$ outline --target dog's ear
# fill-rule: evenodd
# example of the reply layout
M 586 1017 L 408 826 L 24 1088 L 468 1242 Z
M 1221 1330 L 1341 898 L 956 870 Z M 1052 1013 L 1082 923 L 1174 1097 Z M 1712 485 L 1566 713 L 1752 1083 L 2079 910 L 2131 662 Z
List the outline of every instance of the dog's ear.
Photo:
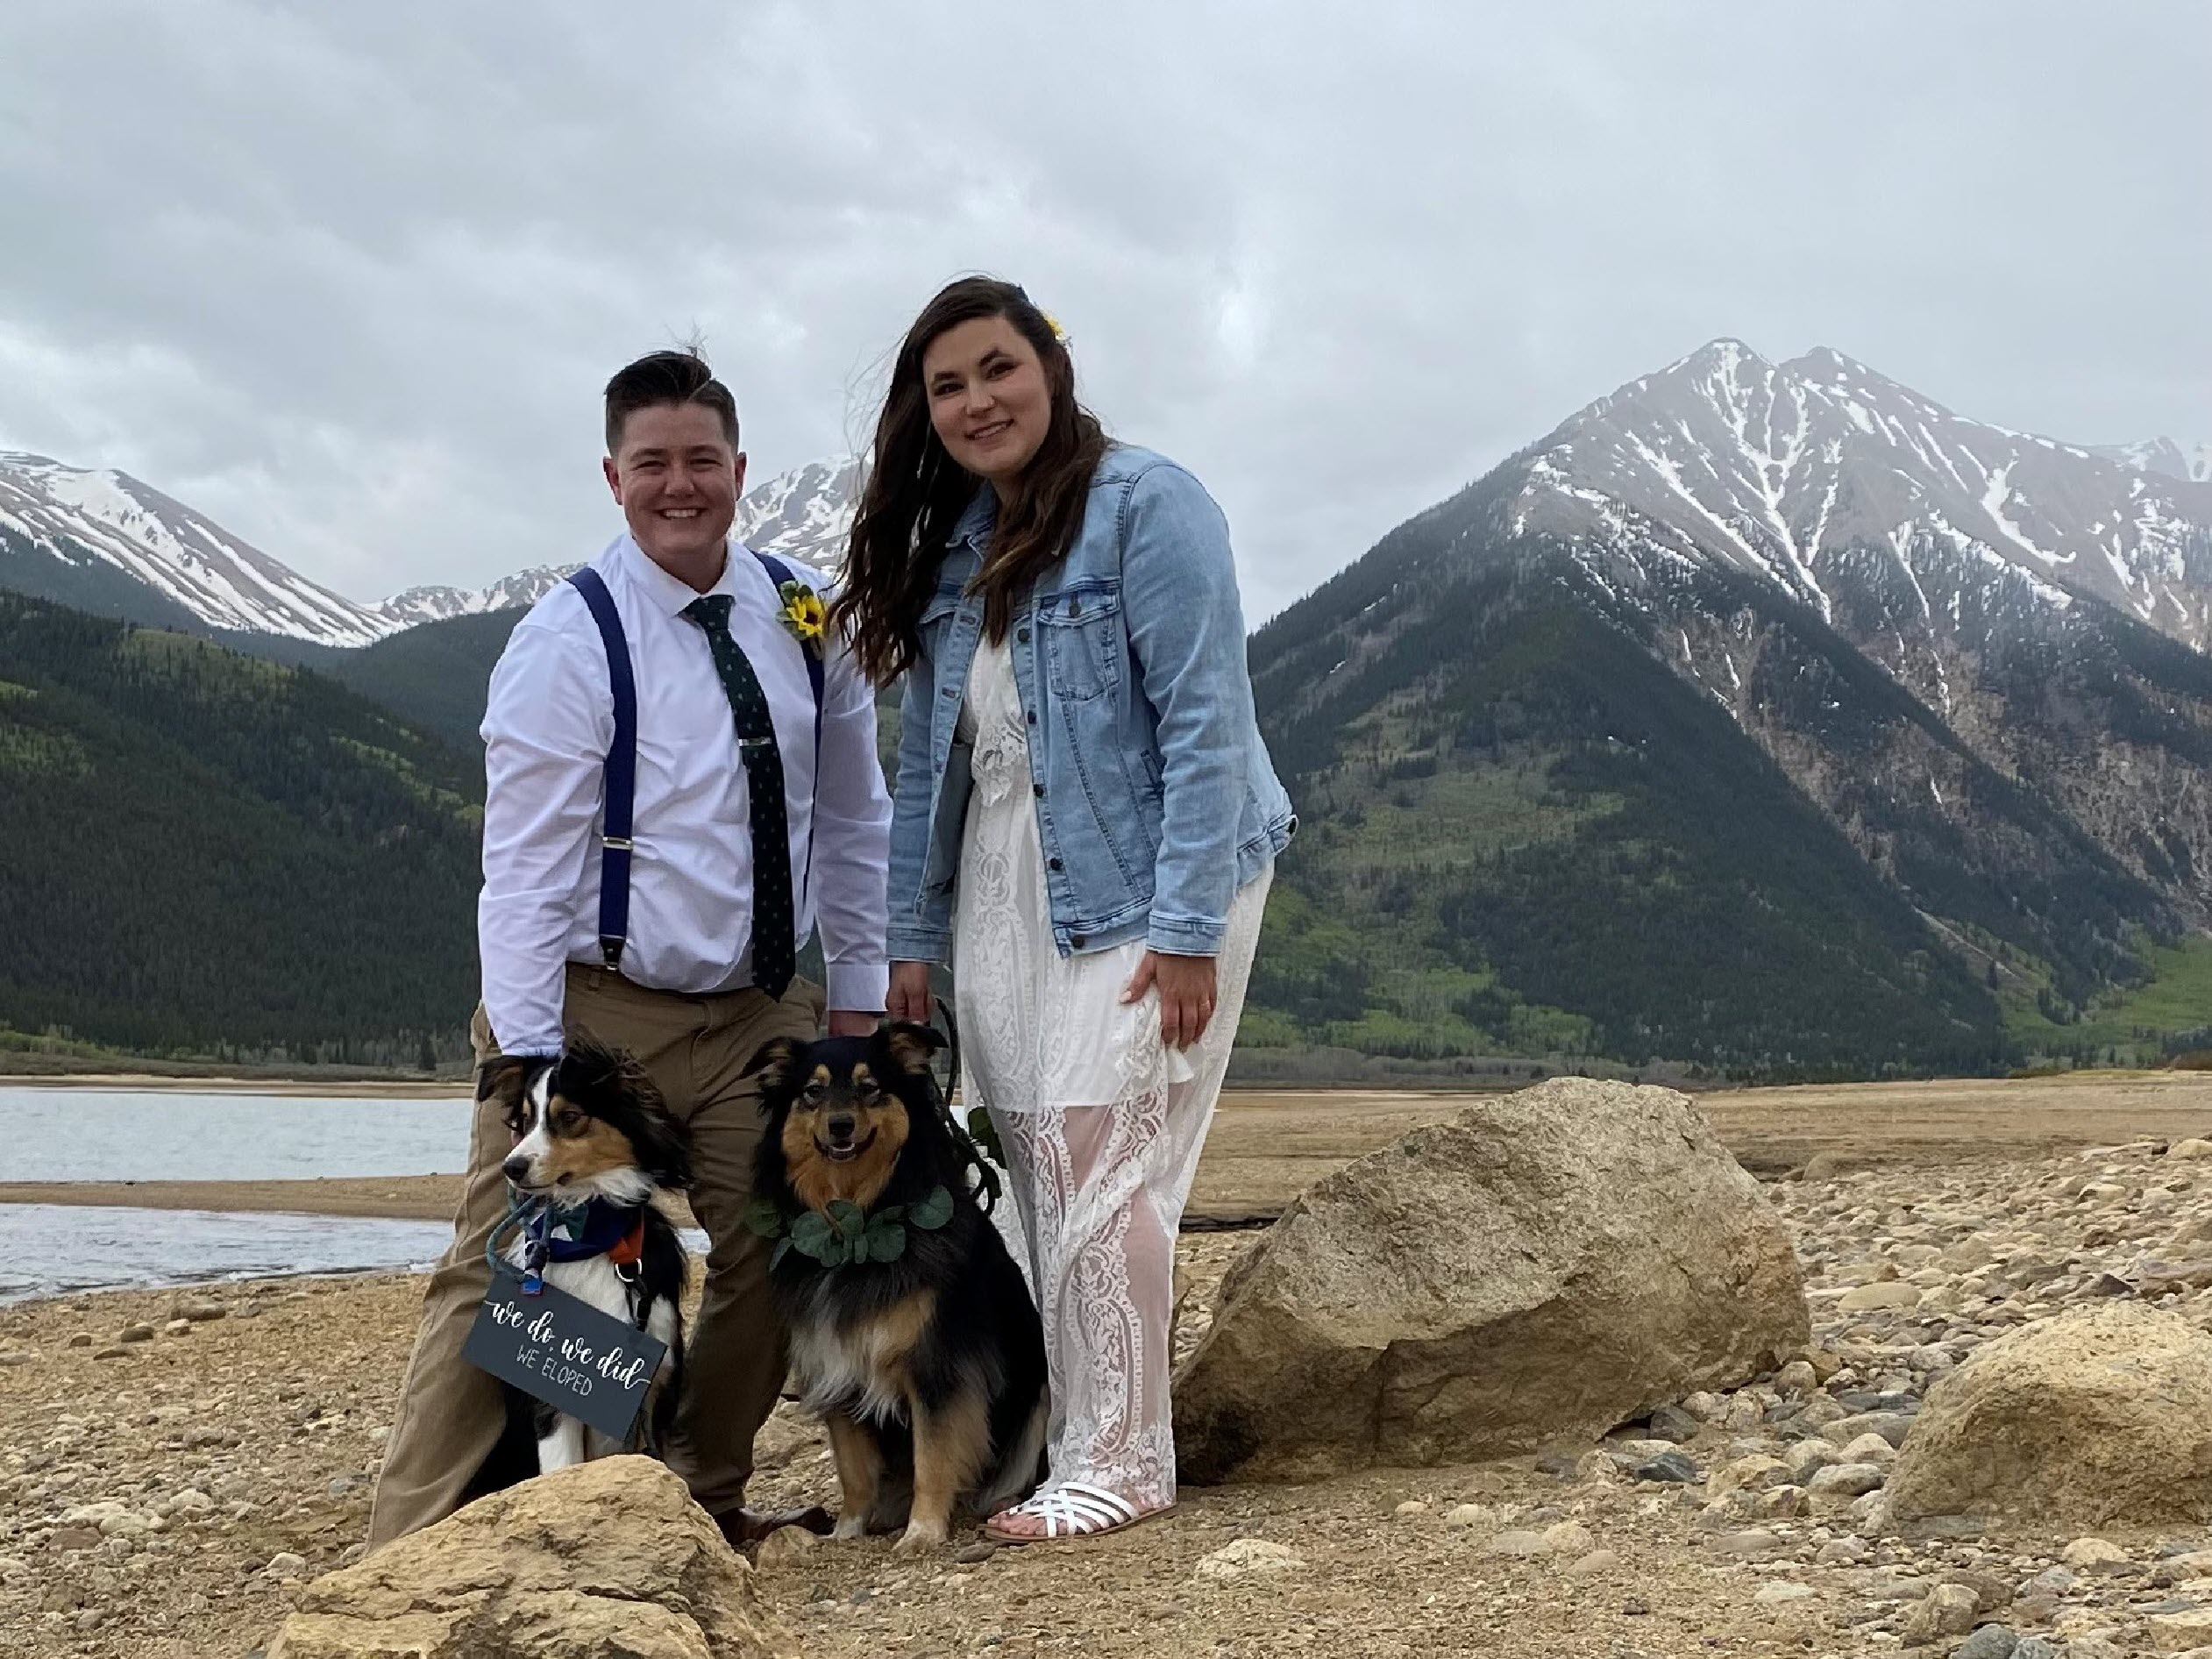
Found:
M 532 1067 L 539 1062 L 532 1056 L 495 1056 L 479 1064 L 475 1075 L 475 1099 L 480 1103 L 496 1098 L 502 1108 L 511 1110 L 520 1098 Z
M 931 1026 L 899 1021 L 889 1025 L 883 1032 L 883 1047 L 900 1068 L 912 1075 L 926 1075 L 929 1072 L 932 1054 L 946 1046 L 946 1040 Z
M 627 1129 L 639 1166 L 662 1189 L 684 1190 L 694 1184 L 689 1135 L 665 1109 L 657 1089 L 640 1100 L 635 1122 Z
M 766 1041 L 743 1066 L 741 1075 L 760 1074 L 764 1110 L 773 1097 L 787 1090 L 799 1074 L 801 1061 L 808 1044 L 780 1036 Z

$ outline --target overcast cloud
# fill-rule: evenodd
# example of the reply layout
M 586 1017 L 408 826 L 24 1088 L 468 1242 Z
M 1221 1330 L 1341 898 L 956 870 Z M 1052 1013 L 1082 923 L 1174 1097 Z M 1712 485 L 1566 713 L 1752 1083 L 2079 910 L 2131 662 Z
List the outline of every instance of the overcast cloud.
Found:
M 139 474 L 317 579 L 362 600 L 426 580 L 479 585 L 521 566 L 588 557 L 614 523 L 597 476 L 596 388 L 627 358 L 696 331 L 741 401 L 755 480 L 860 441 L 883 357 L 936 285 L 971 268 L 1015 277 L 1070 329 L 1086 397 L 1115 432 L 1184 460 L 1227 508 L 1255 621 L 1358 556 L 1383 532 L 1616 386 L 1726 333 L 1776 359 L 1831 344 L 1967 415 L 2083 442 L 2212 435 L 2212 7 L 2195 0 L 2072 4 L 1282 4 L 819 0 L 793 4 L 267 4 L 242 0 L 11 0 L 0 30 L 0 444 Z

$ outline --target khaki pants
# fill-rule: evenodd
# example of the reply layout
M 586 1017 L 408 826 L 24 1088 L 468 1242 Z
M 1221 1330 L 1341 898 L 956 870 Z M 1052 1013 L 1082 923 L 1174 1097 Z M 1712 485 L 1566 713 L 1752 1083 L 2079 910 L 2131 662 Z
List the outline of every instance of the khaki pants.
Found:
M 564 1018 L 640 1059 L 693 1140 L 695 1184 L 690 1205 L 711 1242 L 701 1308 L 687 1341 L 686 1397 L 680 1402 L 668 1460 L 710 1514 L 738 1509 L 752 1468 L 752 1439 L 778 1399 L 786 1371 L 785 1336 L 767 1296 L 766 1246 L 742 1225 L 760 1128 L 755 1081 L 740 1070 L 771 1036 L 814 1037 L 823 1012 L 821 992 L 799 981 L 779 1003 L 750 988 L 701 997 L 648 990 L 601 970 L 569 966 Z M 498 1113 L 480 1106 L 473 1126 L 467 1183 L 455 1220 L 455 1239 L 429 1280 L 419 1332 L 374 1493 L 368 1541 L 371 1549 L 451 1514 L 501 1434 L 506 1416 L 501 1385 L 460 1357 L 466 1336 L 488 1284 L 485 1244 L 509 1207 L 501 1164 L 511 1147 Z M 480 1007 L 471 1029 L 480 1063 L 498 1051 Z

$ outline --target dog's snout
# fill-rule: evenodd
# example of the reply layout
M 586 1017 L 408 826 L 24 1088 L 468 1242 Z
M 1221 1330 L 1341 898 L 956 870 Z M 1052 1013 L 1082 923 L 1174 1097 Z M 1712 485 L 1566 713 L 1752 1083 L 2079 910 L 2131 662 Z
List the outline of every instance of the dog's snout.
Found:
M 502 1164 L 502 1172 L 509 1181 L 521 1182 L 528 1176 L 530 1160 L 525 1156 L 518 1153 L 507 1158 Z
M 826 1120 L 826 1129 L 832 1143 L 848 1143 L 853 1137 L 857 1126 L 856 1116 L 850 1113 L 836 1113 Z

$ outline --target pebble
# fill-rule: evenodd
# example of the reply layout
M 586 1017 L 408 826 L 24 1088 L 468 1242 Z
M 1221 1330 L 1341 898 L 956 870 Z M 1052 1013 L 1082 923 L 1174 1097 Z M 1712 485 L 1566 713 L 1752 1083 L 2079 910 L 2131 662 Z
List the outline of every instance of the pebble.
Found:
M 1911 1608 L 1904 1622 L 1903 1634 L 1907 1644 L 1927 1644 L 1944 1637 L 1966 1634 L 1973 1628 L 1978 1605 L 1973 1591 L 1960 1585 L 1938 1585 Z
M 125 1327 L 118 1333 L 117 1341 L 124 1344 L 132 1344 L 153 1341 L 155 1333 L 151 1324 L 135 1323 Z
M 1764 1585 L 1753 1596 L 1754 1604 L 1762 1606 L 1775 1606 L 1813 1598 L 1818 1593 L 1811 1585 L 1785 1581 L 1775 1581 Z
M 2012 1650 L 2010 1659 L 2061 1659 L 2062 1650 L 2049 1640 L 2039 1636 L 2029 1636 L 2019 1641 Z
M 822 1547 L 818 1535 L 800 1527 L 786 1526 L 769 1534 L 758 1545 L 755 1565 L 761 1573 L 776 1573 L 814 1554 Z
M 1601 1548 L 1590 1551 L 1568 1563 L 1562 1570 L 1568 1576 L 1578 1578 L 1587 1577 L 1613 1571 L 1620 1566 L 1620 1557 L 1614 1550 Z
M 1490 1538 L 1484 1546 L 1484 1553 L 1490 1556 L 1505 1557 L 1531 1557 L 1549 1553 L 1544 1534 L 1528 1530 L 1516 1529 L 1502 1532 Z
M 1402 1521 L 1418 1520 L 1424 1518 L 1430 1513 L 1428 1505 L 1417 1499 L 1410 1499 L 1399 1503 L 1393 1511 L 1394 1517 Z
M 1272 1574 L 1302 1570 L 1306 1563 L 1297 1553 L 1281 1543 L 1253 1538 L 1240 1538 L 1203 1557 L 1197 1563 L 1196 1574 L 1202 1578 L 1228 1580 L 1255 1574 Z
M 1703 1420 L 1679 1406 L 1665 1406 L 1654 1412 L 1647 1423 L 1647 1431 L 1652 1438 L 1680 1443 L 1692 1440 L 1704 1426 Z
M 2123 1570 L 2131 1564 L 2130 1557 L 2123 1549 L 2102 1538 L 2086 1536 L 2072 1541 L 2061 1552 L 2060 1559 L 2068 1567 L 2093 1572 L 2105 1572 Z
M 1463 1503 L 1455 1506 L 1445 1513 L 1444 1520 L 1447 1525 L 1455 1527 L 1473 1527 L 1494 1525 L 1497 1520 L 1494 1512 L 1479 1504 Z
M 1782 1541 L 1772 1532 L 1762 1528 L 1719 1534 L 1711 1542 L 1715 1553 L 1737 1558 L 1755 1559 L 1772 1556 L 1783 1549 Z
M 273 1556 L 261 1570 L 270 1577 L 279 1578 L 295 1577 L 304 1571 L 307 1564 L 303 1557 L 295 1552 L 281 1551 Z
M 71 1349 L 85 1348 L 93 1346 L 95 1338 L 89 1333 L 81 1331 L 72 1334 L 68 1339 L 66 1346 Z
M 1854 1498 L 1876 1491 L 1885 1484 L 1888 1471 L 1875 1463 L 1839 1463 L 1821 1469 L 1813 1475 L 1808 1484 L 1810 1492 L 1817 1495 L 1838 1495 Z
M 2012 1659 L 2017 1649 L 2017 1638 L 2011 1629 L 2002 1624 L 1988 1624 L 1975 1630 L 1962 1642 L 1951 1650 L 1951 1659 Z
M 1541 1535 L 1546 1549 L 1554 1555 L 1578 1556 L 1590 1551 L 1595 1547 L 1595 1539 L 1588 1527 L 1575 1520 L 1563 1520 L 1547 1527 Z
M 182 1318 L 176 1318 L 167 1322 L 162 1328 L 165 1335 L 174 1337 L 190 1334 L 193 1328 L 191 1321 Z
M 1689 1484 L 1696 1482 L 1700 1478 L 1696 1463 L 1688 1455 L 1678 1450 L 1670 1450 L 1636 1464 L 1631 1472 L 1636 1479 L 1653 1482 Z
M 977 1565 L 990 1561 L 999 1551 L 999 1545 L 986 1542 L 968 1545 L 957 1553 L 955 1559 L 957 1563 L 964 1565 Z

